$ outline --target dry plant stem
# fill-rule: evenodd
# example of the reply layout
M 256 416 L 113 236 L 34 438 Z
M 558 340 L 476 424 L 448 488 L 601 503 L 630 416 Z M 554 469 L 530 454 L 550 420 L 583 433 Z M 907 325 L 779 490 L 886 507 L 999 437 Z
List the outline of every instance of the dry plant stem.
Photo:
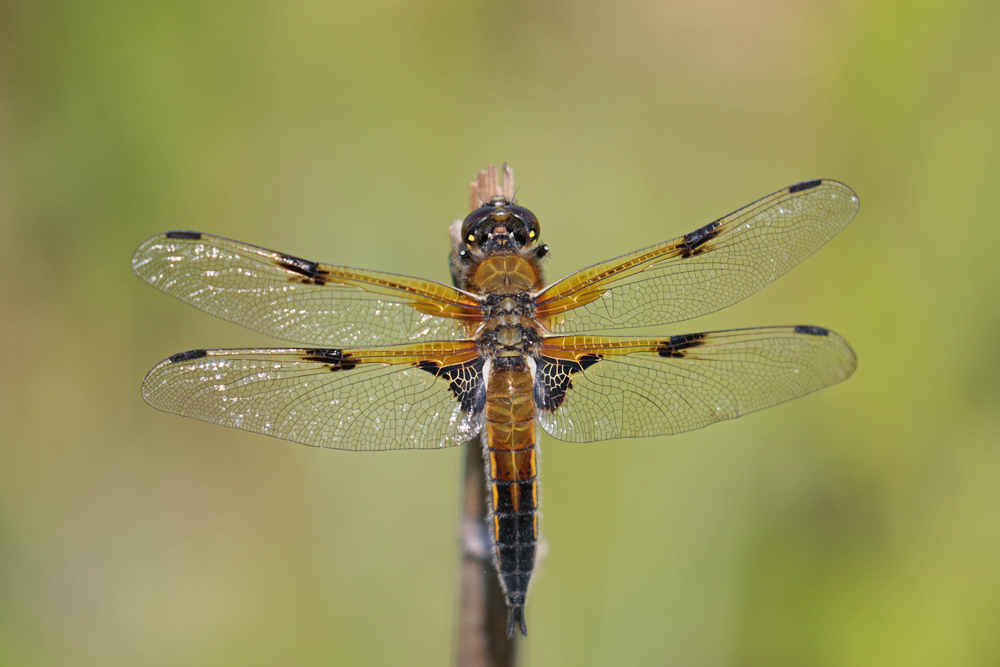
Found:
M 504 594 L 492 562 L 489 535 L 485 528 L 486 506 L 484 494 L 485 478 L 480 438 L 478 436 L 466 445 L 462 532 L 463 556 L 461 569 L 457 664 L 461 667 L 510 667 L 516 664 L 518 639 L 516 634 L 512 639 L 507 637 L 508 611 Z
M 478 436 L 466 444 L 463 495 L 463 515 L 461 529 L 463 552 L 460 582 L 457 664 L 461 667 L 510 667 L 516 664 L 518 637 L 507 638 L 508 611 L 504 594 L 492 562 L 491 541 L 485 523 L 487 512 L 484 464 L 481 440 Z M 480 173 L 470 187 L 470 205 L 473 210 L 497 194 L 513 199 L 514 186 L 513 171 L 504 163 L 502 182 L 498 177 L 498 170 L 492 165 Z M 453 256 L 462 248 L 460 219 L 450 228 Z

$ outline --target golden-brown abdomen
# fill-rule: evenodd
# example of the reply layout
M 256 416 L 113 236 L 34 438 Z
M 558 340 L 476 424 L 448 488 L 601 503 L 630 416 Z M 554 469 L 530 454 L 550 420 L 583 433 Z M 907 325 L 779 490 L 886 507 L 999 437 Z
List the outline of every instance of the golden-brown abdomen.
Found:
M 538 533 L 537 517 L 538 497 L 535 411 L 532 376 L 524 363 L 518 358 L 511 367 L 494 367 L 490 373 L 487 389 L 485 410 L 486 422 L 486 454 L 488 469 L 489 496 L 491 500 L 491 519 L 499 573 L 514 619 L 523 624 L 523 606 L 526 592 L 533 571 Z

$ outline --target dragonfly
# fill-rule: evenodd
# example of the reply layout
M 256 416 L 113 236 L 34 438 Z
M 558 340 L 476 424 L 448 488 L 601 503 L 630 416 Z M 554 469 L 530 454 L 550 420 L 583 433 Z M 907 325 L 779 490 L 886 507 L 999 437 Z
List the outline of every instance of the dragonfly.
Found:
M 844 338 L 826 328 L 806 324 L 653 336 L 618 337 L 619 330 L 677 323 L 722 309 L 746 298 L 800 263 L 847 225 L 859 210 L 858 196 L 842 182 L 820 178 L 791 185 L 684 235 L 589 267 L 547 284 L 541 267 L 550 247 L 540 242 L 539 219 L 505 190 L 480 202 L 456 230 L 452 260 L 453 285 L 408 276 L 322 263 L 200 232 L 168 230 L 140 244 L 132 261 L 134 273 L 152 286 L 206 312 L 299 347 L 240 349 L 197 349 L 174 354 L 151 369 L 142 384 L 142 398 L 158 410 L 317 447 L 356 451 L 446 448 L 481 437 L 486 472 L 487 522 L 492 557 L 508 607 L 508 635 L 527 633 L 524 606 L 535 563 L 539 537 L 538 449 L 540 429 L 559 440 L 578 443 L 681 433 L 773 406 L 845 380 L 856 369 L 856 355 Z

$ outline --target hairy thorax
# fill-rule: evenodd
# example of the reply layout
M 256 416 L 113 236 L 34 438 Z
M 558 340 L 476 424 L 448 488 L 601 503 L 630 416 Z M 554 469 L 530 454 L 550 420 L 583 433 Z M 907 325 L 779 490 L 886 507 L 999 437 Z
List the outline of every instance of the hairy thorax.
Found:
M 481 260 L 469 273 L 470 290 L 484 295 L 484 321 L 476 337 L 481 350 L 498 367 L 522 364 L 525 358 L 534 355 L 541 337 L 541 327 L 535 317 L 532 293 L 541 288 L 542 279 L 538 260 L 533 257 L 525 257 L 518 253 L 492 255 Z

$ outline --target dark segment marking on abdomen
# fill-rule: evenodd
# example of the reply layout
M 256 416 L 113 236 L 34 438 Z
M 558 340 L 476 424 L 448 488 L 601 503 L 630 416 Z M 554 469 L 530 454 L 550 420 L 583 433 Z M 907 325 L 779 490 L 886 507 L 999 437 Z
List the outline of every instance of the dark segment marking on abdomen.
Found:
M 794 327 L 794 332 L 798 334 L 803 334 L 817 336 L 827 336 L 830 334 L 830 330 L 821 327 L 808 325 L 798 325 Z
M 514 513 L 495 514 L 494 516 L 498 548 L 521 545 L 527 545 L 533 548 L 536 538 L 534 531 L 536 513 L 532 507 L 531 510 Z
M 519 512 L 522 506 L 537 507 L 537 481 L 527 480 L 529 481 L 497 481 L 492 484 L 494 511 L 498 513 Z
M 789 186 L 788 191 L 790 193 L 795 193 L 815 188 L 822 184 L 822 179 L 817 179 L 815 180 L 805 181 Z
M 528 574 L 529 577 L 534 564 L 536 544 L 532 543 L 528 544 L 523 543 L 499 547 L 500 562 L 517 563 L 517 568 L 509 572 L 507 576 L 516 575 L 520 573 Z
M 201 240 L 202 236 L 199 232 L 177 230 L 175 231 L 169 231 L 165 233 L 166 238 L 170 239 L 193 240 Z
M 182 362 L 207 357 L 207 350 L 203 349 L 197 349 L 175 354 L 168 358 L 168 362 L 175 363 Z

